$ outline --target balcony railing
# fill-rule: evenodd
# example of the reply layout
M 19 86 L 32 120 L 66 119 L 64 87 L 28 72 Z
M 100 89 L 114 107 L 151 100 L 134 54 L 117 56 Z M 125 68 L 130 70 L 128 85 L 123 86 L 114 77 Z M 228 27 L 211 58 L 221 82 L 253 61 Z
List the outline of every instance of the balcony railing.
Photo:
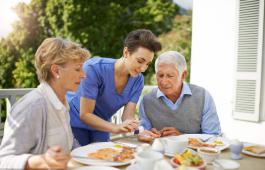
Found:
M 6 112 L 8 115 L 9 111 L 10 113 L 11 107 L 17 100 L 19 98 L 32 90 L 34 88 L 24 88 L 20 89 L 0 89 L 0 100 L 4 99 L 6 104 Z M 4 124 L 3 120 L 3 116 L 4 115 L 0 114 L 0 139 L 2 138 L 3 134 Z M 0 113 L 2 113 L 2 105 L 0 105 Z
M 6 106 L 6 114 L 8 115 L 10 112 L 12 105 L 22 96 L 34 89 L 35 88 L 22 88 L 18 89 L 0 89 L 0 100 L 5 100 Z M 123 110 L 123 108 L 122 108 L 113 116 L 112 117 L 112 122 L 118 124 L 119 124 L 123 121 L 121 121 L 121 117 Z M 0 114 L 0 140 L 2 139 L 4 128 L 4 121 L 2 121 L 3 119 L 2 114 Z M 143 90 L 142 95 L 146 93 L 151 90 L 154 86 L 145 86 Z M 2 108 L 0 103 L 0 113 L 2 112 Z

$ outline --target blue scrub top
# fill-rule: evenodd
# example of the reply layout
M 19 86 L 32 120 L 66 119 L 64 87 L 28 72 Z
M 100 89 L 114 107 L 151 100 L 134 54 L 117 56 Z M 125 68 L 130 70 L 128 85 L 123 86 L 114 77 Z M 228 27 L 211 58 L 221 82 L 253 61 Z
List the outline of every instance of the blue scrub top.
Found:
M 124 89 L 120 94 L 116 92 L 115 86 L 114 75 L 114 69 L 115 59 L 105 58 L 101 58 L 97 57 L 88 60 L 85 62 L 83 67 L 86 77 L 81 82 L 76 93 L 69 92 L 67 95 L 67 99 L 70 107 L 70 121 L 72 127 L 82 128 L 92 130 L 94 129 L 81 121 L 79 116 L 80 108 L 80 97 L 84 97 L 88 99 L 92 99 L 96 100 L 96 106 L 95 104 L 94 114 L 107 121 L 110 121 L 111 116 L 117 112 L 118 110 L 129 102 L 137 103 L 144 85 L 144 81 L 142 73 L 135 77 L 130 76 Z

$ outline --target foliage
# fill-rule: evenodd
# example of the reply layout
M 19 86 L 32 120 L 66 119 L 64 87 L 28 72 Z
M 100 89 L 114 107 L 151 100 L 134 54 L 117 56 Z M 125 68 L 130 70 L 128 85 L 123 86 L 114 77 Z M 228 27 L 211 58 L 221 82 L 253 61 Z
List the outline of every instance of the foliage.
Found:
M 190 66 L 191 50 L 191 46 L 192 26 L 192 21 L 191 16 L 188 16 L 176 15 L 174 20 L 173 22 L 173 26 L 171 31 L 160 35 L 159 37 L 160 41 L 163 45 L 163 48 L 159 54 L 166 51 L 171 50 L 175 50 L 181 53 L 185 58 L 187 62 L 188 72 L 189 73 L 187 78 L 185 79 L 188 83 L 190 79 Z M 155 75 L 150 73 L 148 78 L 150 79 L 147 81 L 151 83 L 149 84 L 156 84 Z M 154 70 L 154 65 L 152 69 Z
M 34 63 L 34 59 L 31 57 L 34 55 L 32 50 L 31 47 L 28 51 L 20 53 L 22 54 L 22 55 L 15 64 L 16 66 L 15 70 L 13 71 L 13 75 L 16 80 L 17 80 L 15 86 L 19 86 L 24 88 L 29 87 L 35 87 L 38 85 L 37 76 L 35 73 Z
M 15 9 L 17 11 L 20 21 L 14 24 L 14 31 L 5 39 L 1 39 L 0 44 L 0 76 L 2 77 L 0 82 L 0 86 L 4 88 L 19 87 L 36 87 L 38 81 L 35 74 L 35 70 L 30 63 L 31 63 L 34 57 L 33 53 L 37 48 L 46 35 L 43 28 L 39 23 L 38 18 L 43 15 L 43 11 L 41 7 L 43 4 L 41 0 L 33 0 L 30 6 L 23 3 L 18 4 Z
M 14 81 L 12 77 L 12 71 L 15 66 L 14 62 L 12 61 L 15 61 L 17 56 L 16 52 L 13 46 L 10 41 L 3 39 L 0 44 L 0 82 L 0 88 L 14 87 L 13 86 L 13 81 Z
M 123 41 L 128 32 L 138 28 L 144 28 L 151 29 L 156 35 L 169 31 L 172 26 L 172 19 L 176 14 L 178 7 L 170 0 L 91 0 L 87 1 L 73 0 L 49 0 L 45 1 L 39 0 L 32 0 L 29 5 L 21 3 L 15 8 L 20 19 L 14 26 L 14 31 L 7 38 L 0 41 L 0 74 L 1 78 L 0 87 L 36 87 L 38 81 L 35 72 L 32 62 L 36 50 L 45 37 L 56 36 L 67 38 L 80 43 L 91 51 L 94 56 L 112 57 L 117 58 L 121 57 Z M 146 75 L 153 71 L 151 68 Z

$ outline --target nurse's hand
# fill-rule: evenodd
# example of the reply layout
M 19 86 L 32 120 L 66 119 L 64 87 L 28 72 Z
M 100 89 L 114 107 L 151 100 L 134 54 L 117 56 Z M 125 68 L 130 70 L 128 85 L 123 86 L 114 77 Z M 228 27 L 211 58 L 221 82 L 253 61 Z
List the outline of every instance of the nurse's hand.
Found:
M 131 119 L 126 119 L 128 120 L 125 120 L 122 124 L 118 125 L 117 124 L 114 130 L 114 133 L 118 134 L 121 133 L 133 132 L 134 131 L 138 128 L 139 124 L 139 121 Z

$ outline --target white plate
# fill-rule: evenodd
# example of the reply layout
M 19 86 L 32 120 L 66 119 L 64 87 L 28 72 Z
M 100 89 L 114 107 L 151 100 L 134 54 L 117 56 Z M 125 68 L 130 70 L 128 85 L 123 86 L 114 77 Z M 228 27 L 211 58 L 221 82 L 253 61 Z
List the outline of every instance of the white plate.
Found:
M 265 157 L 265 153 L 261 154 L 257 154 L 246 150 L 245 151 L 243 147 L 242 153 L 252 156 L 259 157 Z M 253 146 L 253 144 L 249 143 L 244 143 L 244 147 L 251 146 Z
M 120 170 L 118 169 L 113 167 L 101 166 L 85 166 L 83 167 L 77 168 L 74 170 Z
M 223 143 L 223 145 L 216 145 L 215 148 L 220 150 L 220 151 L 224 150 L 228 148 L 230 144 L 230 141 L 226 138 L 218 136 L 218 137 L 215 138 L 215 137 L 211 139 L 207 142 L 205 143 L 214 144 L 214 141 L 222 141 Z
M 177 154 L 167 153 L 166 152 L 164 153 L 166 156 L 173 157 Z M 189 150 L 194 154 L 199 154 L 197 152 L 191 149 L 188 148 L 183 151 L 184 152 L 185 150 Z
M 71 156 L 72 154 L 74 160 L 80 163 L 81 163 L 89 165 L 93 165 L 108 166 L 121 166 L 126 165 L 131 163 L 131 161 L 121 162 L 106 161 L 104 160 L 90 158 L 89 159 L 88 154 L 94 152 L 99 149 L 106 148 L 112 148 L 119 149 L 113 146 L 118 145 L 112 142 L 98 142 L 100 143 L 95 143 L 91 144 L 81 147 L 75 149 L 71 152 Z M 85 158 L 76 158 L 73 156 L 78 156 L 83 157 Z
M 165 153 L 167 152 L 163 153 L 167 156 L 171 157 L 175 156 L 175 154 L 169 153 Z
M 125 169 L 127 170 L 140 170 L 140 168 L 138 164 L 137 163 L 133 163 L 135 164 L 132 164 Z
M 228 148 L 229 146 L 229 140 L 223 137 L 217 136 L 218 137 L 214 137 L 214 135 L 206 134 L 184 134 L 177 137 L 181 137 L 188 140 L 188 138 L 199 138 L 203 140 L 205 140 L 211 137 L 213 137 L 207 142 L 205 143 L 212 144 L 213 144 L 214 141 L 219 140 L 223 142 L 225 144 L 223 145 L 217 145 L 214 147 L 222 151 L 223 150 Z M 192 149 L 197 149 L 197 147 L 187 146 Z M 173 138 L 177 136 L 169 136 L 171 137 L 166 137 L 169 138 Z

